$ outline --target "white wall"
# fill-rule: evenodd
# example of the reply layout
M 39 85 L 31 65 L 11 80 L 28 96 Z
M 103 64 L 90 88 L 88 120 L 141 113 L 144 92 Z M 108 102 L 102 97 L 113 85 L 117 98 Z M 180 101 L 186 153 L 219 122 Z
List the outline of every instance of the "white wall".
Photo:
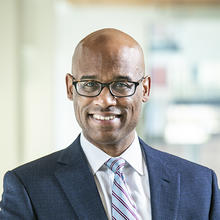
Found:
M 15 4 L 13 0 L 3 1 L 1 0 L 0 3 L 0 28 L 1 32 L 0 37 L 0 99 L 0 153 L 0 193 L 2 188 L 2 178 L 5 170 L 13 168 L 18 163 L 19 155 L 19 150 L 18 123 L 18 104 L 17 97 L 19 96 L 18 91 L 18 87 L 17 82 L 19 81 L 17 73 L 17 38 L 16 40 L 17 32 L 16 20 L 17 18 L 17 9 Z
M 53 0 L 23 0 L 19 1 L 11 0 L 0 0 L 0 28 L 1 32 L 0 37 L 0 95 L 1 99 L 0 116 L 0 191 L 1 194 L 3 176 L 6 171 L 24 163 L 44 155 L 52 151 L 52 92 L 54 79 L 53 70 L 53 53 L 52 49 L 54 36 L 53 35 Z

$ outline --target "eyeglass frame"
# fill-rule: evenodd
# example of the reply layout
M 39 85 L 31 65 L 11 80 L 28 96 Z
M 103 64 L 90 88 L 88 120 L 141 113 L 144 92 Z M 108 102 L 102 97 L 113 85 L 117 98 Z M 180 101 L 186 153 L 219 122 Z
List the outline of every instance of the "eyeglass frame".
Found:
M 147 76 L 143 76 L 140 80 L 136 81 L 137 82 L 127 80 L 125 81 L 112 81 L 107 83 L 103 83 L 95 80 L 82 80 L 76 81 L 76 80 L 72 82 L 72 86 L 73 84 L 78 95 L 86 97 L 95 97 L 99 96 L 104 88 L 105 87 L 107 87 L 111 95 L 114 97 L 120 98 L 133 96 L 135 93 L 137 88 L 140 84 Z M 131 95 L 121 96 L 114 95 L 111 90 L 110 87 L 111 84 L 115 82 L 125 82 L 134 83 L 135 89 L 134 87 L 134 91 Z M 77 83 L 82 82 L 90 82 L 88 81 L 96 82 L 100 84 L 101 86 L 101 88 L 98 94 L 94 96 L 89 96 L 80 94 L 78 91 L 77 87 Z

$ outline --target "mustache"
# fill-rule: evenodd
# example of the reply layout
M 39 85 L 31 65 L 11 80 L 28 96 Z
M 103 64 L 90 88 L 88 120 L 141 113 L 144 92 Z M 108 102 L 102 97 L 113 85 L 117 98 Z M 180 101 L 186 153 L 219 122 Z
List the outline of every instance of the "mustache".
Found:
M 104 108 L 98 106 L 96 107 L 95 107 L 89 110 L 89 112 L 94 113 L 106 113 L 121 114 L 122 112 L 122 110 L 121 109 L 117 107 L 111 106 Z

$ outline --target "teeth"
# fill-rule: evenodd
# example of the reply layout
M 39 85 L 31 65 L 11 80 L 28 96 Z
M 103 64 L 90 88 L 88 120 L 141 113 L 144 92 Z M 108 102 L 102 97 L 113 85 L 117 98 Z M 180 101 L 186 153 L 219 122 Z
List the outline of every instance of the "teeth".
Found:
M 105 121 L 109 120 L 113 120 L 116 116 L 109 116 L 105 117 L 100 115 L 93 115 L 93 118 L 99 120 L 107 120 Z

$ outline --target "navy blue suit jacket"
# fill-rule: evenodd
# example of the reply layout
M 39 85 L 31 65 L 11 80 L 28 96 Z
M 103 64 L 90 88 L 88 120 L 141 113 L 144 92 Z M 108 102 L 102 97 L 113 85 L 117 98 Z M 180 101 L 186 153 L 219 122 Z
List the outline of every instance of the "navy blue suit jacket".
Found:
M 105 212 L 92 174 L 89 168 L 87 160 L 80 145 L 79 137 L 67 148 L 17 168 L 6 173 L 4 180 L 4 191 L 1 203 L 0 220 L 30 220 L 34 219 L 43 220 L 108 220 Z M 220 220 L 220 192 L 217 185 L 217 181 L 215 173 L 209 169 L 193 163 L 154 149 L 148 146 L 140 139 L 141 146 L 146 157 L 146 161 L 149 175 L 151 198 L 152 216 L 152 220 Z

